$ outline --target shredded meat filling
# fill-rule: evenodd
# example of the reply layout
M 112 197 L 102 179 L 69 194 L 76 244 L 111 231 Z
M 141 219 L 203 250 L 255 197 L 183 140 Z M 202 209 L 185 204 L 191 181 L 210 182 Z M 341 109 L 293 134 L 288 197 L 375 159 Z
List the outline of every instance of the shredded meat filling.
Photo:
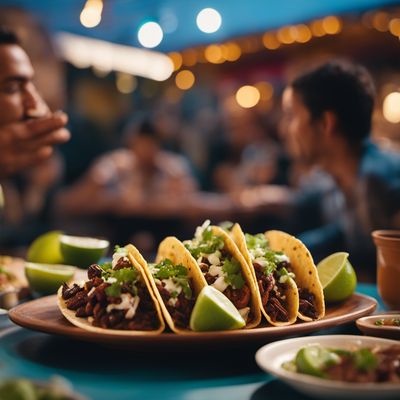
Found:
M 311 318 L 312 319 L 317 319 L 318 317 L 315 304 L 315 295 L 311 293 L 308 289 L 304 289 L 300 288 L 298 289 L 299 293 L 299 311 L 304 315 Z
M 166 307 L 172 318 L 176 326 L 182 328 L 189 328 L 190 316 L 195 302 L 193 296 L 191 299 L 187 299 L 182 291 L 178 296 L 176 301 L 174 305 L 168 303 L 171 298 L 171 294 L 165 287 L 160 284 L 157 284 L 157 287 Z M 190 279 L 189 283 L 193 294 L 193 286 Z
M 280 284 L 274 277 L 273 274 L 266 275 L 261 265 L 257 263 L 253 263 L 254 268 L 256 275 L 258 285 L 260 292 L 262 303 L 264 309 L 273 321 L 285 322 L 289 321 L 289 315 L 286 309 L 286 304 L 284 300 L 280 298 L 274 289 L 276 285 L 280 293 L 285 292 L 285 288 L 284 284 Z
M 250 301 L 251 297 L 251 293 L 250 289 L 246 283 L 241 289 L 235 289 L 231 286 L 229 286 L 224 290 L 223 294 L 227 296 L 230 301 L 234 304 L 237 309 L 242 309 L 249 306 Z M 208 284 L 211 285 L 218 279 L 217 275 L 213 276 L 208 272 L 211 265 L 206 257 L 202 257 L 202 259 L 199 266 Z M 222 257 L 229 257 L 228 253 L 222 249 Z
M 93 317 L 92 325 L 107 329 L 130 330 L 154 330 L 158 328 L 160 324 L 155 306 L 147 288 L 144 283 L 140 281 L 136 283 L 137 295 L 140 299 L 140 301 L 133 318 L 129 320 L 125 317 L 127 310 L 120 310 L 114 309 L 107 313 L 107 306 L 111 304 L 118 304 L 122 302 L 121 297 L 117 297 L 107 296 L 105 289 L 111 285 L 105 282 L 101 277 L 101 269 L 99 265 L 94 264 L 89 267 L 88 272 L 89 280 L 85 282 L 83 288 L 76 284 L 71 287 L 64 283 L 62 290 L 62 296 L 68 309 L 75 311 L 75 316 L 83 318 Z M 131 289 L 128 284 L 123 284 L 121 288 L 121 293 L 131 293 Z

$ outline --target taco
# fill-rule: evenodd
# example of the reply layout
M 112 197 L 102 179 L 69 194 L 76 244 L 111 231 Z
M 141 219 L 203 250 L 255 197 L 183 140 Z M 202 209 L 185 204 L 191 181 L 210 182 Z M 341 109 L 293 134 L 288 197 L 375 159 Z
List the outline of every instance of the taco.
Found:
M 299 305 L 299 298 L 297 286 L 293 279 L 295 275 L 286 268 L 289 264 L 289 259 L 284 253 L 274 251 L 269 247 L 265 235 L 261 233 L 256 235 L 244 234 L 239 224 L 235 224 L 231 231 L 231 236 L 245 259 L 251 271 L 258 290 L 260 294 L 260 307 L 263 314 L 270 324 L 276 326 L 283 326 L 292 324 L 296 321 Z
M 156 263 L 147 263 L 140 253 L 136 250 L 130 253 L 142 266 L 146 272 L 152 288 L 157 298 L 162 310 L 165 319 L 171 330 L 177 333 L 184 333 L 189 331 L 190 317 L 197 297 L 202 288 L 208 285 L 204 278 L 196 263 L 188 253 L 182 243 L 176 237 L 167 237 L 160 243 L 156 259 Z
M 196 229 L 195 236 L 192 240 L 187 240 L 183 242 L 186 248 L 198 265 L 208 284 L 214 287 L 224 294 L 236 307 L 246 322 L 246 328 L 253 328 L 259 325 L 261 318 L 259 293 L 257 290 L 250 268 L 234 242 L 231 238 L 224 230 L 219 227 L 210 225 L 210 221 L 208 219 L 204 224 Z
M 113 256 L 112 262 L 101 265 L 93 264 L 88 269 L 88 280 L 79 284 L 75 282 L 70 288 L 65 282 L 58 291 L 58 305 L 63 315 L 74 325 L 89 331 L 114 335 L 141 334 L 145 333 L 152 334 L 161 333 L 165 327 L 160 307 L 152 290 L 147 276 L 138 262 L 131 256 L 130 249 L 135 248 L 131 245 L 121 248 L 117 248 Z
M 269 245 L 272 250 L 281 252 L 289 258 L 289 264 L 285 267 L 289 272 L 294 273 L 295 277 L 294 279 L 298 288 L 299 296 L 299 302 L 298 317 L 305 321 L 310 321 L 322 318 L 325 314 L 325 305 L 323 291 L 312 256 L 306 246 L 298 239 L 293 236 L 281 231 L 272 230 L 264 233 Z

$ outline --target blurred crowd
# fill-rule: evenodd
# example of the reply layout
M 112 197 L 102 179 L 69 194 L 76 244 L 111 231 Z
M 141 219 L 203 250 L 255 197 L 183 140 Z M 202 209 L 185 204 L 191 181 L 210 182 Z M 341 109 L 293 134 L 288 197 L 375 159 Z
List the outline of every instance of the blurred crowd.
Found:
M 97 86 L 89 79 L 75 81 L 74 88 L 64 93 L 62 81 L 63 67 L 47 45 L 47 54 L 36 56 L 31 51 L 48 39 L 42 32 L 31 38 L 27 31 L 40 32 L 29 17 L 16 12 L 11 18 L 21 20 L 15 31 L 32 60 L 36 73 L 44 68 L 58 89 L 46 94 L 37 80 L 38 91 L 32 89 L 33 75 L 26 78 L 29 87 L 23 87 L 20 78 L 13 88 L 0 81 L 4 105 L 19 90 L 21 99 L 28 93 L 30 101 L 21 100 L 23 112 L 12 120 L 4 107 L 0 108 L 0 138 L 7 132 L 18 132 L 15 123 L 25 123 L 30 134 L 36 129 L 32 124 L 46 123 L 46 118 L 56 124 L 41 133 L 65 130 L 66 116 L 54 110 L 65 108 L 69 117 L 68 127 L 72 138 L 62 146 L 51 147 L 68 140 L 67 134 L 62 138 L 47 140 L 44 147 L 51 148 L 40 160 L 25 161 L 13 170 L 2 164 L 0 200 L 0 250 L 10 252 L 27 245 L 38 235 L 52 229 L 61 229 L 71 234 L 107 237 L 114 245 L 131 241 L 145 252 L 152 253 L 160 240 L 167 235 L 174 235 L 182 239 L 191 237 L 195 227 L 205 219 L 217 223 L 228 220 L 240 222 L 245 230 L 254 233 L 271 229 L 282 229 L 300 237 L 308 246 L 317 261 L 334 251 L 350 251 L 354 266 L 368 272 L 374 271 L 375 259 L 370 233 L 374 229 L 400 227 L 400 155 L 383 151 L 369 140 L 375 92 L 369 75 L 363 67 L 343 62 L 331 62 L 300 76 L 291 82 L 284 81 L 276 101 L 265 108 L 243 109 L 229 98 L 222 98 L 219 92 L 203 92 L 199 89 L 178 98 L 165 91 L 151 101 L 121 103 L 107 92 L 107 82 Z M 0 45 L 0 79 L 4 78 L 7 53 L 3 49 L 21 45 L 3 40 Z M 15 143 L 17 152 L 29 147 L 28 154 L 37 149 Z

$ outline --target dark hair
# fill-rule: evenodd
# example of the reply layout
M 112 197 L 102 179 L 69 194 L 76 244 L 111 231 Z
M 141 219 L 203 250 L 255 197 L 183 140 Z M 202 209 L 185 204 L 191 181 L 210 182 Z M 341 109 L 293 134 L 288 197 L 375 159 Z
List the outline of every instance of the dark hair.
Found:
M 340 131 L 345 135 L 347 140 L 352 144 L 359 144 L 370 134 L 372 113 L 374 104 L 375 90 L 371 76 L 364 67 L 341 60 L 335 60 L 322 65 L 311 71 L 300 76 L 292 82 L 291 86 L 301 97 L 305 105 L 309 110 L 313 119 L 317 119 L 326 111 L 331 111 L 335 113 L 337 117 Z
M 127 124 L 126 128 L 124 130 L 122 137 L 122 143 L 128 144 L 133 138 L 138 137 L 146 137 L 152 139 L 156 142 L 160 141 L 158 133 L 156 129 L 149 119 L 146 118 L 139 121 L 135 119 L 131 122 Z
M 14 33 L 4 26 L 0 26 L 0 45 L 9 44 L 15 44 L 19 45 L 20 43 L 17 37 Z

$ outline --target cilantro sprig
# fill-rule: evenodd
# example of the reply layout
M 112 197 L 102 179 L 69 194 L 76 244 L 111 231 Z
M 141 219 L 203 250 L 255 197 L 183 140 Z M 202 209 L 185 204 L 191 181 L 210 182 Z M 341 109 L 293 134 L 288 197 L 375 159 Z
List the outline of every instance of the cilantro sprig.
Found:
M 184 265 L 180 264 L 175 264 L 169 259 L 164 259 L 158 264 L 153 264 L 151 268 L 154 278 L 162 280 L 171 278 L 177 285 L 181 287 L 184 294 L 187 299 L 192 299 L 192 290 L 189 283 L 188 270 Z M 179 295 L 175 292 L 170 292 L 171 297 L 175 298 Z
M 105 289 L 107 296 L 118 297 L 121 295 L 121 289 L 123 284 L 128 284 L 129 287 L 133 295 L 137 294 L 136 282 L 139 280 L 139 273 L 133 266 L 128 268 L 124 268 L 117 270 L 109 269 L 105 270 L 102 274 L 102 278 L 106 280 L 110 278 L 117 279 L 110 286 Z
M 196 238 L 192 240 L 185 243 L 185 247 L 189 250 L 193 257 L 197 259 L 201 254 L 211 254 L 218 250 L 223 249 L 224 245 L 224 241 L 223 237 L 213 234 L 211 226 L 207 226 L 203 231 L 200 240 Z
M 225 279 L 226 283 L 230 284 L 234 289 L 241 289 L 246 283 L 243 277 L 239 261 L 233 257 L 231 258 L 226 258 L 223 263 L 222 269 L 225 273 Z

